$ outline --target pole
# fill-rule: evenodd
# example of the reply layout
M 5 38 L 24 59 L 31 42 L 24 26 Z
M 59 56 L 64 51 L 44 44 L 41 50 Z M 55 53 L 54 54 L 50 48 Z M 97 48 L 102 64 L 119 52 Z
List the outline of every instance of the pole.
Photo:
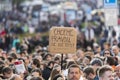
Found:
M 61 72 L 63 68 L 63 54 L 61 54 Z

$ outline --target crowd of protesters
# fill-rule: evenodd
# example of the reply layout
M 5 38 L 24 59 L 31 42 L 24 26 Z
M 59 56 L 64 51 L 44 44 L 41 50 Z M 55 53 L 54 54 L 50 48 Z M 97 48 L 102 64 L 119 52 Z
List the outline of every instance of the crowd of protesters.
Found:
M 28 15 L 24 15 L 16 9 L 12 9 L 14 10 L 10 12 L 2 12 L 5 13 L 0 15 L 0 80 L 120 80 L 120 46 L 119 33 L 114 30 L 113 27 L 105 27 L 103 17 L 103 13 L 97 13 L 94 15 L 92 15 L 92 19 L 86 22 L 88 23 L 83 28 L 81 24 L 85 22 L 85 17 L 78 22 L 79 21 L 74 21 L 72 25 L 67 23 L 65 25 L 72 27 L 75 27 L 77 30 L 77 46 L 76 44 L 77 49 L 75 53 L 70 54 L 70 53 L 61 55 L 62 54 L 54 54 L 49 52 L 49 41 L 48 36 L 42 37 L 41 38 L 41 34 L 37 34 L 34 36 L 28 36 L 21 40 L 16 34 L 21 34 L 29 32 L 34 32 L 35 25 L 30 24 Z M 21 61 L 22 60 L 24 64 L 25 70 L 23 73 L 18 73 L 18 72 L 15 66 L 15 62 L 20 60 Z M 42 30 L 48 31 L 50 27 L 42 27 Z M 43 25 L 40 26 L 43 26 L 45 24 L 50 25 L 47 23 L 43 22 Z
M 34 51 L 32 52 L 34 53 L 29 53 L 27 50 L 29 49 L 24 46 L 23 48 L 25 48 L 18 53 L 16 49 L 17 48 L 13 48 L 8 51 L 10 52 L 6 52 L 2 49 L 0 49 L 0 79 L 3 80 L 119 80 L 120 78 L 120 56 L 119 49 L 118 45 L 113 45 L 115 46 L 110 47 L 110 44 L 106 42 L 105 44 L 104 42 L 104 48 L 102 51 L 100 45 L 96 45 L 92 46 L 94 47 L 93 49 L 89 47 L 88 47 L 86 51 L 80 48 L 77 49 L 76 53 L 70 54 L 63 54 L 63 59 L 61 59 L 61 54 L 53 54 L 48 51 L 45 49 L 43 50 L 41 46 L 36 46 Z M 24 64 L 25 70 L 23 73 L 18 73 L 16 68 L 15 66 L 15 62 L 21 60 L 22 60 Z M 63 60 L 62 62 L 61 64 L 61 60 Z

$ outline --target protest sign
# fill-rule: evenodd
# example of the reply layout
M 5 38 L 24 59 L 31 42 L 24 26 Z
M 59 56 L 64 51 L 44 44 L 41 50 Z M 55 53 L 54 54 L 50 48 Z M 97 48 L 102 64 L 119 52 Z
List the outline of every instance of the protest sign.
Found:
M 76 29 L 71 27 L 53 27 L 52 29 L 51 27 L 49 38 L 49 51 L 52 53 L 72 53 L 76 52 L 76 38 L 77 36 Z
M 19 60 L 14 62 L 15 68 L 18 74 L 23 73 L 26 71 L 24 64 L 22 60 Z

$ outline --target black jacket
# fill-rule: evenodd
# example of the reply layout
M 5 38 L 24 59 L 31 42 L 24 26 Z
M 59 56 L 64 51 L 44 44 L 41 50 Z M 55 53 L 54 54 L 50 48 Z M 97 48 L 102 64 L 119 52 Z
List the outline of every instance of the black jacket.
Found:
M 52 69 L 51 69 L 48 67 L 47 67 L 42 71 L 42 75 L 45 80 L 48 80 L 50 76 Z

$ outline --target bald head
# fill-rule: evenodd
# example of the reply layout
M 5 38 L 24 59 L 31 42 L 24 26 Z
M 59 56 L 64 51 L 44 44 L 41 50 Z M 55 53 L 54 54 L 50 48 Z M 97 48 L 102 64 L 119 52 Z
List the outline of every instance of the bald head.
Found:
M 112 50 L 115 56 L 117 56 L 119 52 L 119 47 L 116 45 L 112 47 Z

